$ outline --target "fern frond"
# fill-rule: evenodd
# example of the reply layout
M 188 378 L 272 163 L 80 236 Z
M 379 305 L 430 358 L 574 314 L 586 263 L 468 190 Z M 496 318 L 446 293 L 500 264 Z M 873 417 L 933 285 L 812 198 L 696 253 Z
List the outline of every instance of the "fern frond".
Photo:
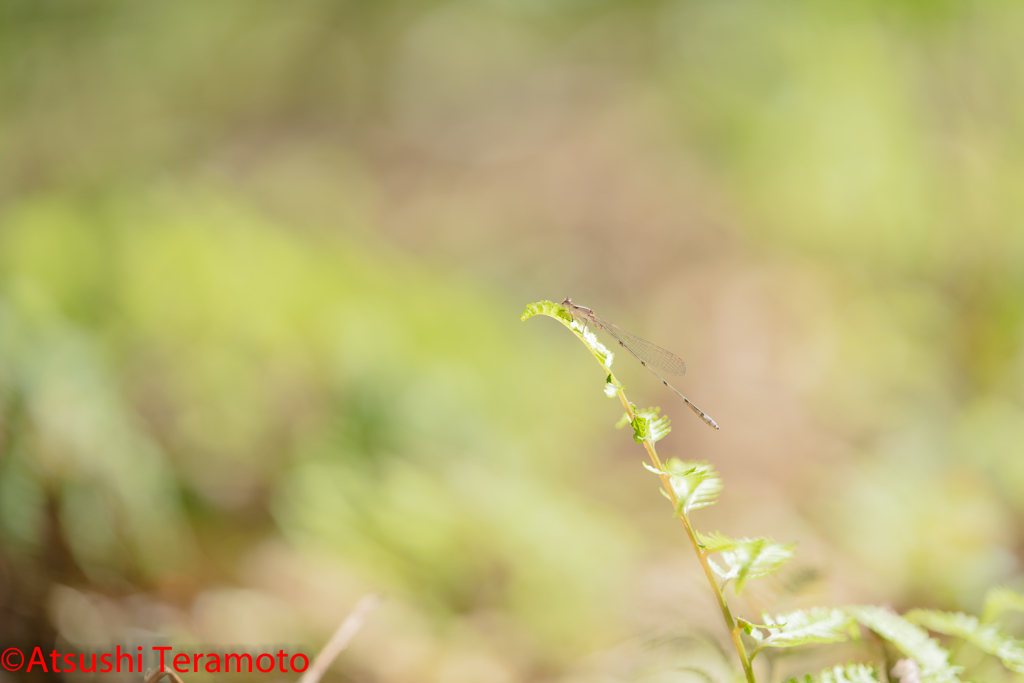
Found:
M 962 669 L 949 663 L 949 653 L 924 631 L 894 612 L 880 607 L 870 606 L 851 606 L 844 609 L 860 623 L 891 643 L 905 655 L 915 660 L 920 665 L 922 683 L 960 683 L 957 675 Z
M 646 440 L 654 443 L 664 438 L 671 431 L 670 420 L 666 415 L 659 415 L 661 408 L 655 407 L 643 409 L 638 409 L 633 405 L 635 419 L 631 421 L 625 415 L 626 423 L 634 426 L 634 440 L 640 443 Z
M 716 564 L 711 563 L 712 567 L 724 581 L 735 580 L 735 593 L 740 594 L 747 580 L 764 577 L 776 571 L 793 556 L 793 544 L 780 544 L 768 538 L 749 539 L 745 538 L 734 541 L 730 549 L 722 551 L 721 560 L 729 567 L 724 570 Z
M 560 304 L 546 300 L 541 301 L 528 304 L 521 315 L 521 321 L 525 321 L 536 315 L 546 315 L 560 320 L 567 325 L 571 323 L 573 319 L 568 309 Z
M 829 643 L 846 641 L 852 637 L 860 637 L 856 622 L 852 616 L 840 609 L 819 607 L 808 610 L 802 610 L 779 616 L 773 619 L 767 614 L 762 615 L 769 634 L 758 646 L 754 654 L 766 647 L 791 647 L 808 643 Z
M 909 622 L 922 626 L 928 630 L 963 639 L 984 652 L 998 658 L 1009 670 L 1024 674 L 1024 643 L 1002 633 L 997 625 L 980 623 L 976 617 L 960 613 L 954 613 L 931 610 L 914 610 L 903 616 Z
M 568 328 L 583 342 L 606 371 L 610 371 L 614 354 L 606 348 L 588 328 L 575 319 L 564 306 L 546 300 L 529 304 L 521 315 L 521 320 L 525 321 L 537 315 L 545 315 L 556 319 Z
M 822 671 L 816 676 L 805 675 L 802 679 L 791 678 L 785 683 L 877 683 L 881 680 L 877 672 L 873 667 L 863 664 L 850 663 L 845 667 L 837 666 Z
M 851 663 L 844 667 L 835 666 L 830 670 L 826 669 L 819 675 L 818 683 L 877 683 L 880 679 L 877 672 L 873 667 L 863 664 L 855 664 Z
M 1006 611 L 1017 611 L 1024 612 L 1024 595 L 1009 588 L 1000 586 L 990 589 L 985 595 L 982 622 L 989 622 L 993 621 Z
M 719 492 L 723 489 L 722 481 L 712 467 L 706 463 L 685 462 L 672 458 L 665 466 L 670 479 L 670 483 L 677 500 L 677 514 L 687 514 L 692 510 L 706 507 L 715 503 Z
M 736 540 L 725 536 L 717 531 L 707 535 L 702 534 L 700 531 L 695 531 L 699 546 L 708 554 L 732 549 L 742 542 L 742 540 Z

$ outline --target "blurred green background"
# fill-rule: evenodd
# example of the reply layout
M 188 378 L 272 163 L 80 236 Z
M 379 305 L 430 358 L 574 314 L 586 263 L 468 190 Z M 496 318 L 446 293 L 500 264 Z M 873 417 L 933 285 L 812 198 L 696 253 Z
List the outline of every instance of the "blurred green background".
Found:
M 976 610 L 987 586 L 1018 583 L 1024 544 L 1024 9 L 1017 2 L 657 0 L 465 0 L 446 2 L 6 0 L 0 3 L 0 641 L 96 645 L 158 635 L 190 643 L 321 643 L 362 593 L 380 591 L 387 599 L 330 675 L 335 680 L 440 683 L 633 680 L 692 661 L 730 679 L 713 648 L 687 638 L 725 639 L 714 603 L 682 534 L 628 433 L 613 430 L 622 408 L 600 393 L 604 378 L 583 347 L 552 320 L 518 321 L 525 303 L 568 296 L 686 358 L 691 370 L 679 387 L 723 426 L 713 433 L 625 356 L 615 366 L 636 402 L 662 405 L 676 421 L 662 453 L 713 462 L 726 479 L 721 504 L 696 516 L 703 529 L 800 542 L 793 566 L 735 601 L 742 614 L 852 601 Z M 813 670 L 806 659 L 779 659 L 773 678 Z

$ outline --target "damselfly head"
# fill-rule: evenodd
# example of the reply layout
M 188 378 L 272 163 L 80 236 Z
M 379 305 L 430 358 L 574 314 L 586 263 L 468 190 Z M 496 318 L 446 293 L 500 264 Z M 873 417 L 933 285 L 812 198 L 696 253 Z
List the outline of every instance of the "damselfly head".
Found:
M 571 299 L 567 297 L 564 300 L 561 305 L 566 308 L 569 312 L 573 319 L 578 319 L 579 307 L 574 304 Z

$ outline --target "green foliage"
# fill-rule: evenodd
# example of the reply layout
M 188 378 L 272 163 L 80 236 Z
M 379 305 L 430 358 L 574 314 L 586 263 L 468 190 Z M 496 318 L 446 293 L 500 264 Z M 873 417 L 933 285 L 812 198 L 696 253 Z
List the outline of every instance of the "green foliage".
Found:
M 666 465 L 666 469 L 669 474 L 671 487 L 676 496 L 680 513 L 687 514 L 693 510 L 709 506 L 717 502 L 717 498 L 723 486 L 720 478 L 715 470 L 706 463 L 689 463 L 673 458 Z
M 637 415 L 629 423 L 633 428 L 634 432 L 633 437 L 637 443 L 642 443 L 648 439 L 649 435 L 649 420 L 642 416 Z
M 521 320 L 525 321 L 537 315 L 545 315 L 556 319 L 572 331 L 587 347 L 595 358 L 609 374 L 606 383 L 606 394 L 608 384 L 618 384 L 610 373 L 610 369 L 615 355 L 605 347 L 589 329 L 578 321 L 574 320 L 568 310 L 559 304 L 546 300 L 529 304 L 521 315 Z M 616 395 L 613 392 L 610 396 Z
M 1024 612 L 1024 595 L 1006 587 L 999 586 L 991 589 L 986 593 L 981 621 L 986 622 L 993 621 L 1006 611 L 1015 611 Z
M 572 317 L 567 308 L 561 305 L 547 300 L 528 304 L 521 316 L 521 321 L 525 321 L 536 315 L 546 315 L 562 321 L 565 325 L 570 325 L 573 321 Z
M 733 539 L 717 531 L 706 534 L 692 528 L 689 512 L 716 503 L 723 484 L 714 468 L 703 462 L 686 462 L 672 457 L 662 466 L 652 447 L 670 432 L 670 420 L 656 407 L 641 409 L 630 403 L 631 409 L 618 422 L 617 427 L 632 426 L 634 441 L 648 445 L 655 466 L 644 463 L 645 468 L 659 475 L 667 486 L 661 493 L 675 503 L 675 513 L 683 520 L 721 606 L 742 663 L 747 683 L 756 683 L 751 661 L 764 648 L 789 648 L 811 643 L 836 643 L 860 638 L 859 622 L 888 641 L 907 657 L 902 662 L 913 667 L 913 679 L 918 683 L 959 683 L 960 667 L 951 665 L 949 653 L 920 626 L 939 633 L 964 639 L 983 651 L 999 658 L 1010 670 L 1024 674 L 1024 644 L 1004 634 L 991 621 L 1007 610 L 1024 610 L 1024 597 L 1007 588 L 992 589 L 986 597 L 984 621 L 961 613 L 916 610 L 903 617 L 887 609 L 873 606 L 852 606 L 844 609 L 819 607 L 783 614 L 774 618 L 763 612 L 763 625 L 754 624 L 742 618 L 732 618 L 721 592 L 729 581 L 734 581 L 735 593 L 740 594 L 748 580 L 769 576 L 794 556 L 794 544 L 782 544 L 765 537 Z M 562 307 L 549 301 L 528 305 L 522 320 L 541 313 L 556 318 L 572 330 L 586 345 L 607 370 L 612 355 Z M 880 679 L 874 667 L 853 663 L 822 670 L 815 678 L 807 674 L 799 683 L 879 683 Z M 622 393 L 622 387 L 609 370 L 604 391 L 611 397 Z M 739 632 L 747 633 L 757 644 L 748 656 Z M 711 577 L 711 571 L 721 578 L 721 585 Z M 721 565 L 710 558 L 711 554 L 718 554 Z
M 732 549 L 741 542 L 725 536 L 720 532 L 716 531 L 706 535 L 696 530 L 696 535 L 698 540 L 698 544 L 706 554 Z
M 669 417 L 660 415 L 660 408 L 654 407 L 643 409 L 637 409 L 633 405 L 635 417 L 632 421 L 628 421 L 628 414 L 624 419 L 634 427 L 634 440 L 638 443 L 642 443 L 646 440 L 653 444 L 663 439 L 671 430 Z
M 922 683 L 959 683 L 958 674 L 961 668 L 949 664 L 949 653 L 943 648 L 922 629 L 890 610 L 873 606 L 852 606 L 844 609 L 860 623 L 891 643 L 905 655 L 914 659 L 920 665 Z
M 737 594 L 741 592 L 747 580 L 764 577 L 776 571 L 793 556 L 793 544 L 781 544 L 767 538 L 743 539 L 732 541 L 732 545 L 721 553 L 721 558 L 728 568 L 724 568 L 709 560 L 713 570 L 722 578 L 724 583 L 735 579 L 734 589 Z M 728 540 L 720 535 L 719 544 Z
M 808 674 L 801 679 L 792 678 L 786 683 L 877 683 L 881 680 L 876 670 L 870 665 L 849 663 L 846 667 L 837 666 L 821 671 L 815 678 Z
M 813 608 L 780 615 L 773 620 L 766 612 L 763 616 L 769 635 L 763 638 L 752 656 L 765 647 L 791 647 L 808 643 L 829 643 L 840 642 L 859 637 L 859 631 L 854 618 L 842 610 L 834 608 Z
M 657 474 L 668 476 L 676 501 L 676 515 L 686 515 L 692 510 L 709 506 L 717 502 L 717 497 L 722 488 L 722 482 L 715 470 L 706 463 L 685 462 L 674 458 L 665 463 L 665 470 L 661 471 L 644 463 L 644 467 Z
M 933 631 L 965 640 L 984 652 L 998 658 L 1007 668 L 1019 673 L 1024 673 L 1024 644 L 1002 633 L 997 625 L 981 623 L 977 617 L 959 613 L 954 613 L 931 610 L 913 610 L 903 616 L 907 621 Z

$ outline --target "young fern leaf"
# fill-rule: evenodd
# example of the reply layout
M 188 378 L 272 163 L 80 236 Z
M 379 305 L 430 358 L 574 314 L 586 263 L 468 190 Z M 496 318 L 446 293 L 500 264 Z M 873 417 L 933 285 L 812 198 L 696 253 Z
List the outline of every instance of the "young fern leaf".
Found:
M 729 538 L 717 531 L 707 535 L 702 534 L 700 531 L 695 531 L 699 545 L 705 553 L 709 554 L 732 549 L 744 541 L 738 540 Z
M 667 476 L 677 500 L 676 515 L 688 514 L 692 510 L 712 505 L 717 501 L 717 497 L 722 488 L 722 482 L 713 468 L 706 463 L 684 462 L 673 457 L 664 465 L 665 469 L 660 470 L 643 462 L 644 467 L 655 474 Z
M 752 653 L 751 659 L 764 647 L 791 647 L 809 643 L 826 643 L 843 642 L 851 638 L 859 638 L 859 632 L 855 619 L 841 609 L 819 607 L 778 616 L 774 620 L 767 614 L 762 615 L 769 633 Z
M 818 683 L 877 683 L 880 679 L 876 670 L 871 666 L 860 663 L 856 664 L 852 663 L 845 667 L 835 666 L 830 670 L 826 669 L 819 675 Z
M 669 417 L 659 415 L 661 408 L 655 407 L 643 409 L 638 409 L 633 405 L 635 418 L 631 423 L 626 414 L 620 423 L 631 424 L 634 429 L 634 440 L 638 443 L 642 443 L 646 440 L 654 443 L 664 438 L 671 430 Z
M 734 588 L 737 595 L 740 594 L 747 580 L 764 577 L 776 571 L 793 556 L 793 548 L 795 544 L 780 544 L 768 538 L 745 539 L 735 540 L 730 548 L 721 552 L 721 559 L 728 567 L 724 569 L 714 562 L 709 560 L 712 569 L 726 582 L 735 580 Z M 728 540 L 719 534 L 720 539 Z
M 976 617 L 960 613 L 953 613 L 931 610 L 913 610 L 903 616 L 907 621 L 933 631 L 965 640 L 984 652 L 999 658 L 1005 667 L 1018 673 L 1024 673 L 1024 643 L 1002 633 L 996 625 L 980 623 Z
M 786 683 L 877 683 L 881 680 L 874 668 L 868 665 L 851 663 L 844 667 L 838 666 L 821 671 L 817 676 L 812 678 L 809 674 L 800 679 L 792 678 Z
M 574 319 L 566 308 L 550 301 L 541 301 L 529 304 L 521 315 L 521 320 L 525 321 L 537 315 L 545 315 L 556 319 L 572 331 L 588 348 L 601 365 L 609 372 L 615 355 L 605 347 L 590 330 Z M 618 384 L 610 373 L 605 389 L 607 395 L 608 384 Z M 616 396 L 612 392 L 609 396 Z
M 1024 595 L 1006 587 L 995 587 L 986 592 L 981 622 L 991 622 L 1007 611 L 1017 611 L 1024 612 Z
M 722 481 L 715 470 L 706 463 L 686 462 L 673 458 L 666 463 L 665 468 L 669 478 L 671 486 L 678 502 L 676 514 L 688 514 L 693 510 L 713 505 L 717 500 L 718 495 L 723 488 Z
M 521 320 L 524 321 L 536 315 L 546 315 L 552 317 L 561 321 L 568 326 L 573 320 L 572 316 L 566 307 L 556 303 L 546 300 L 541 301 L 528 304 L 521 315 Z
M 962 668 L 949 664 L 949 653 L 943 648 L 923 630 L 890 610 L 874 606 L 850 606 L 844 609 L 861 624 L 891 643 L 905 655 L 915 660 L 920 667 L 922 683 L 960 683 L 958 675 Z

